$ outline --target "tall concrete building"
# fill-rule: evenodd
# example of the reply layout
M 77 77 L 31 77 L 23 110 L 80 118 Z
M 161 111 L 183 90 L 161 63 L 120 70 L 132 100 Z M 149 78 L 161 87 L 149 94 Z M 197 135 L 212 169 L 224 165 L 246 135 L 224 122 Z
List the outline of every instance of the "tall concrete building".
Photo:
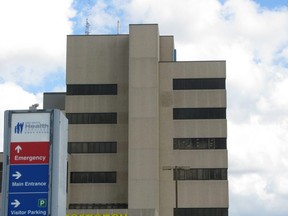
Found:
M 130 25 L 128 35 L 72 35 L 67 37 L 67 90 L 66 94 L 44 93 L 44 108 L 60 108 L 65 112 L 69 122 L 69 152 L 67 196 L 67 215 L 96 215 L 165 216 L 228 216 L 227 148 L 226 143 L 227 134 L 225 78 L 226 76 L 225 61 L 197 61 L 179 62 L 175 61 L 174 41 L 173 36 L 160 36 L 157 23 L 148 25 Z

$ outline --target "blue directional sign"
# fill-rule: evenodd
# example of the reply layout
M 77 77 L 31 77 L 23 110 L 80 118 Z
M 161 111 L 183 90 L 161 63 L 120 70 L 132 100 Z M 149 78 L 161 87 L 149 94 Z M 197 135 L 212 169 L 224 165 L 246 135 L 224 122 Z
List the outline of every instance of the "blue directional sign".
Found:
M 67 166 L 67 155 L 68 121 L 64 114 L 59 110 L 39 110 L 31 111 L 5 111 L 5 132 L 4 137 L 3 170 L 2 207 L 0 210 L 0 215 L 5 216 L 32 216 L 65 215 L 66 211 L 66 188 Z
M 10 166 L 9 177 L 10 181 L 9 182 L 9 193 L 18 192 L 48 192 L 49 185 L 49 166 L 48 164 L 46 165 L 12 165 Z
M 29 193 L 25 193 L 23 194 L 10 194 L 8 200 L 8 216 L 23 215 L 44 216 L 48 215 L 48 193 L 35 193 L 32 197 Z

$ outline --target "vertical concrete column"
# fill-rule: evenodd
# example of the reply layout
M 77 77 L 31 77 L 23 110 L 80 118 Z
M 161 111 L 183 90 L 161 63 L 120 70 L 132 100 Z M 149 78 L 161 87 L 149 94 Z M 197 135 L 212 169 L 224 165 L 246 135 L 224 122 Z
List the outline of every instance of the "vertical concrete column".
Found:
M 129 209 L 155 209 L 157 212 L 159 208 L 159 62 L 159 36 L 158 25 L 130 25 L 129 50 L 129 123 L 129 135 L 128 152 L 129 156 L 128 189 L 128 205 Z

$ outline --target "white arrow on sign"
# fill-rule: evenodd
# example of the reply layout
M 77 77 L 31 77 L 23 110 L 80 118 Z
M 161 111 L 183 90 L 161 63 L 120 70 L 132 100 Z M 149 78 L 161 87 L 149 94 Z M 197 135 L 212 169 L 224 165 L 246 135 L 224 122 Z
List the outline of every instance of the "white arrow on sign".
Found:
M 15 147 L 15 150 L 18 154 L 22 149 L 20 145 L 19 145 Z
M 20 178 L 22 176 L 20 172 L 18 171 L 16 171 L 13 175 L 12 173 L 13 178 L 14 176 L 16 180 Z
M 13 203 L 12 201 L 11 204 L 11 205 L 15 206 L 13 207 L 16 208 L 20 205 L 20 203 L 16 198 Z

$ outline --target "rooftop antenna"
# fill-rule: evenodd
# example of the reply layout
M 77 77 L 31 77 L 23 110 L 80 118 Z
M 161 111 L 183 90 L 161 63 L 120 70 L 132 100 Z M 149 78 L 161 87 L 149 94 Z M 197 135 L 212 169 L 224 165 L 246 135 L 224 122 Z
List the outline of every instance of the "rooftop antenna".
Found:
M 90 24 L 88 20 L 88 18 L 86 18 L 85 31 L 85 35 L 89 35 L 90 33 Z
M 120 32 L 120 21 L 118 19 L 117 24 L 117 34 L 121 33 Z
M 90 27 L 89 18 L 91 14 L 91 6 L 92 8 L 91 3 L 91 2 L 92 1 L 88 0 L 87 5 L 87 9 L 86 7 L 87 11 L 87 16 L 85 26 L 85 35 L 89 35 L 90 33 Z

